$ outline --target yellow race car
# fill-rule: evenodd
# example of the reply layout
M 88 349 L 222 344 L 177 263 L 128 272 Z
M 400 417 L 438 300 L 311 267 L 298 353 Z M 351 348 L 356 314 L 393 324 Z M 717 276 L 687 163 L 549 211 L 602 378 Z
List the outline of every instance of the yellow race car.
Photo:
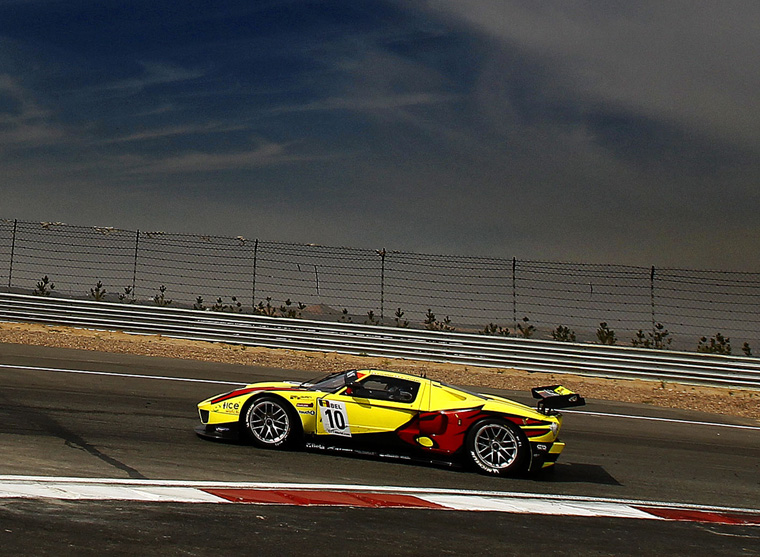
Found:
M 300 447 L 336 450 L 453 464 L 465 459 L 483 474 L 506 475 L 536 470 L 553 465 L 565 445 L 558 440 L 562 417 L 555 409 L 585 404 L 582 397 L 558 385 L 532 389 L 533 396 L 539 400 L 537 409 L 497 396 L 474 393 L 423 377 L 374 369 L 365 369 L 334 373 L 313 382 L 262 382 L 212 397 L 197 404 L 202 424 L 195 432 L 202 437 L 221 439 L 238 439 L 246 436 L 257 446 L 267 448 L 291 448 Z

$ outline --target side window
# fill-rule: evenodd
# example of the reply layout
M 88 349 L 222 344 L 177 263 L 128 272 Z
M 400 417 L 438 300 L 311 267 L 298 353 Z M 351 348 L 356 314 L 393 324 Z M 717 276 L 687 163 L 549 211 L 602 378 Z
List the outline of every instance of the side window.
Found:
M 359 388 L 353 388 L 352 396 L 357 397 L 406 403 L 412 403 L 416 399 L 419 388 L 419 383 L 398 378 L 379 376 L 372 376 L 360 382 Z

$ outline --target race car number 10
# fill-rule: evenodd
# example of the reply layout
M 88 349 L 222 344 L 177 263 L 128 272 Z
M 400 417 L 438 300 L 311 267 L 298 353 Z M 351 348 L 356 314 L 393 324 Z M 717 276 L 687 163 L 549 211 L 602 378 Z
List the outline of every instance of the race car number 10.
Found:
M 346 406 L 344 402 L 336 401 L 329 401 L 322 399 L 319 402 L 321 420 L 326 433 L 340 436 L 351 437 L 350 429 L 347 417 Z

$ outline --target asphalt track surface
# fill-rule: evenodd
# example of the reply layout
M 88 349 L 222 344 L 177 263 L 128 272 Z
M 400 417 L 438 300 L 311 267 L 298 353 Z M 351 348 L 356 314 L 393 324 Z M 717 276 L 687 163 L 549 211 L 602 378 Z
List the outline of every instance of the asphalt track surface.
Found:
M 0 344 L 0 476 L 35 476 L 193 481 L 316 483 L 512 492 L 593 497 L 760 509 L 760 430 L 755 422 L 692 412 L 590 400 L 583 411 L 566 414 L 562 437 L 568 445 L 554 473 L 536 478 L 497 479 L 462 470 L 313 452 L 262 451 L 247 445 L 204 441 L 195 436 L 196 402 L 238 384 L 270 379 L 308 379 L 312 374 L 304 372 Z M 50 499 L 1 499 L 0 504 L 0 554 L 68 555 L 121 554 L 205 555 L 214 554 L 275 555 L 429 555 L 443 554 L 654 555 L 760 555 L 760 527 L 613 518 L 427 510 L 163 503 L 116 501 L 69 501 Z M 54 372 L 50 369 L 89 370 L 94 374 Z M 523 392 L 506 394 L 528 402 Z

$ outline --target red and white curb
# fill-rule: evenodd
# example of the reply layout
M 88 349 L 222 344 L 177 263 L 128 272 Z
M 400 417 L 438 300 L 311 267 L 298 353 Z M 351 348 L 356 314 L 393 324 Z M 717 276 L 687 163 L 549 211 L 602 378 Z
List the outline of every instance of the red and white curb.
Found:
M 35 477 L 31 476 L 0 476 L 0 499 L 112 500 L 141 502 L 246 504 L 351 507 L 360 508 L 391 508 L 495 512 L 586 517 L 602 517 L 681 521 L 734 525 L 760 526 L 760 509 L 718 507 L 560 495 L 442 489 L 319 484 L 206 482 Z

